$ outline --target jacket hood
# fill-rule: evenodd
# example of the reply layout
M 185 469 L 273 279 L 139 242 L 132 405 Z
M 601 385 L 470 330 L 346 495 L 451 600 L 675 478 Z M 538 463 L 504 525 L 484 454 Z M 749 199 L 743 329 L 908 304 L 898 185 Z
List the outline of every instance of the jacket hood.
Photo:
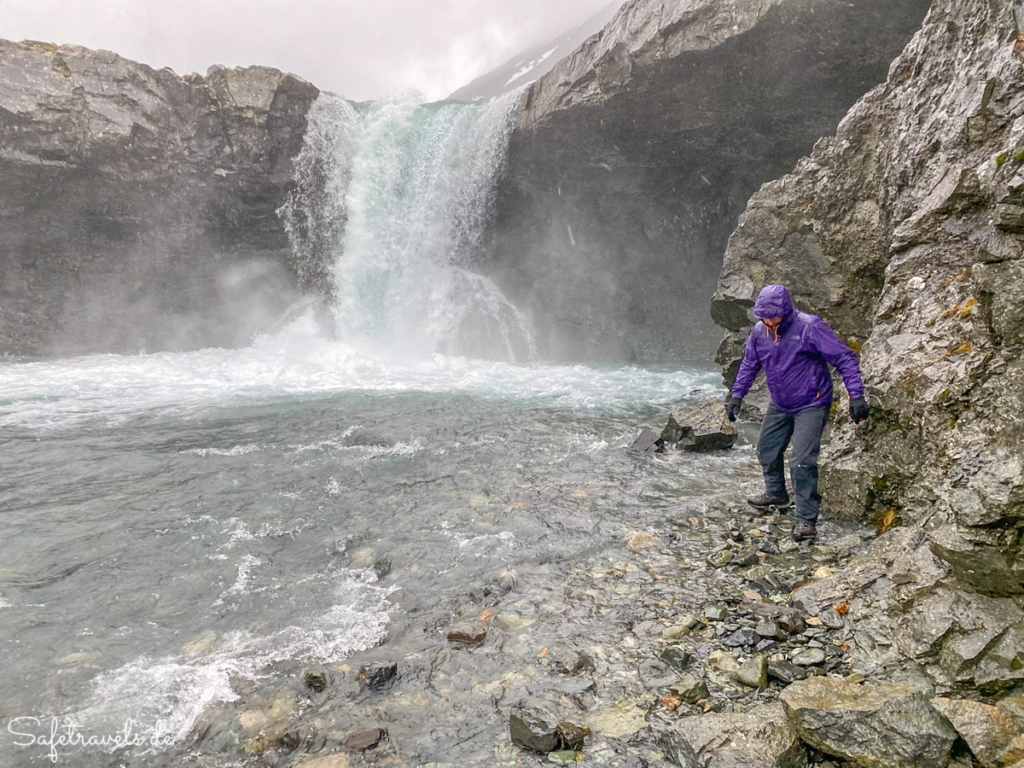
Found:
M 788 317 L 793 314 L 795 310 L 788 291 L 784 285 L 766 285 L 760 292 L 752 312 L 753 316 L 759 320 L 775 317 Z

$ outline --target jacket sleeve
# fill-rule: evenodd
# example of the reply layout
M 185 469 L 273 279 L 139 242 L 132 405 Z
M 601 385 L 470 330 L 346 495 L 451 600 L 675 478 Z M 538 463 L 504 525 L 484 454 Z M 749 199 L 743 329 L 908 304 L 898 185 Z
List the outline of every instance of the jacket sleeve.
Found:
M 732 395 L 738 399 L 743 399 L 749 391 L 762 367 L 756 349 L 754 332 L 752 331 L 746 343 L 744 357 L 732 389 Z
M 850 398 L 855 399 L 864 397 L 864 391 L 861 372 L 857 355 L 845 344 L 838 337 L 825 321 L 817 317 L 813 323 L 811 336 L 815 349 L 826 361 L 837 369 L 841 375 Z

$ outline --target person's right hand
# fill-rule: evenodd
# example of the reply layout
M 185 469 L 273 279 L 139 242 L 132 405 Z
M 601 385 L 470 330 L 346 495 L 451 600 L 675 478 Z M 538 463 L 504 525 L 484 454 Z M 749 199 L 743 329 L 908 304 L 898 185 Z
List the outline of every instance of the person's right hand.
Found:
M 739 416 L 742 403 L 741 399 L 731 396 L 726 405 L 726 415 L 730 422 L 735 422 Z

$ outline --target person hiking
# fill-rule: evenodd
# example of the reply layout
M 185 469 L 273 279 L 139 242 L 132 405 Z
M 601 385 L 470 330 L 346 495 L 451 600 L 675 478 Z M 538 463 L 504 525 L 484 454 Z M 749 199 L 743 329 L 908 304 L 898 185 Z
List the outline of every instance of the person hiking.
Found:
M 763 470 L 766 489 L 765 494 L 747 499 L 758 510 L 790 508 L 784 473 L 784 452 L 791 442 L 793 447 L 790 463 L 791 480 L 796 499 L 796 520 L 792 533 L 793 540 L 814 539 L 822 496 L 818 492 L 818 460 L 822 434 L 829 417 L 834 392 L 828 363 L 840 372 L 850 398 L 849 410 L 852 421 L 859 423 L 868 419 L 870 410 L 865 399 L 860 368 L 856 355 L 820 317 L 795 310 L 787 288 L 782 285 L 768 285 L 761 290 L 752 313 L 758 321 L 747 340 L 744 357 L 726 406 L 727 417 L 733 422 L 739 417 L 742 402 L 763 367 L 771 400 L 762 424 L 757 444 L 757 455 Z

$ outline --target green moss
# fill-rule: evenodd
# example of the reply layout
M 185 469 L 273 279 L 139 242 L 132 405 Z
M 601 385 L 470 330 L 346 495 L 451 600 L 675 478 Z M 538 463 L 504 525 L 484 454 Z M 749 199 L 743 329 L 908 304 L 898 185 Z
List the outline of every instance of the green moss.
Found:
M 1020 163 L 1024 162 L 1024 148 L 1013 155 L 1013 161 L 1016 163 Z
M 996 156 L 995 160 L 996 160 L 997 167 L 1001 168 L 1010 158 L 1010 152 L 1004 151 Z
M 947 401 L 951 395 L 951 390 L 947 388 L 941 392 L 938 396 L 937 401 L 940 403 Z

